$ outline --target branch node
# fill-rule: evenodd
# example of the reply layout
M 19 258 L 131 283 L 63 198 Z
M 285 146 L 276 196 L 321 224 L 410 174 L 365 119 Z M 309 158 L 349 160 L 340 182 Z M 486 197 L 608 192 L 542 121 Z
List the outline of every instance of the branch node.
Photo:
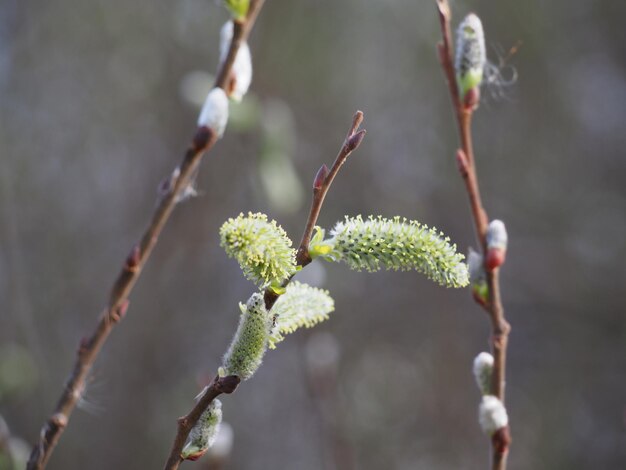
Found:
M 129 272 L 134 273 L 138 272 L 140 268 L 141 250 L 139 245 L 135 245 L 131 250 L 127 257 L 125 262 L 124 269 Z
M 115 309 L 111 311 L 109 317 L 113 322 L 118 323 L 124 318 L 127 312 L 129 305 L 129 300 L 125 298 Z
M 225 394 L 230 394 L 234 392 L 237 388 L 241 380 L 238 376 L 227 376 L 218 378 L 215 382 L 215 388 L 217 392 Z

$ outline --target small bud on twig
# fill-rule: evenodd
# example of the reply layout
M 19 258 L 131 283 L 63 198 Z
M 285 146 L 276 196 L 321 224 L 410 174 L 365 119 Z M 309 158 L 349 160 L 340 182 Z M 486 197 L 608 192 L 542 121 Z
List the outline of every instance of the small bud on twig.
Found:
M 489 296 L 489 292 L 486 274 L 482 255 L 474 250 L 470 246 L 468 257 L 468 261 L 469 277 L 473 296 L 476 302 L 480 305 L 485 306 L 488 304 Z
M 225 92 L 221 88 L 216 87 L 209 92 L 206 98 L 198 119 L 198 127 L 206 127 L 210 129 L 216 134 L 218 138 L 222 137 L 228 121 L 229 111 L 229 106 L 228 99 Z
M 469 164 L 467 156 L 463 150 L 462 149 L 458 149 L 456 155 L 457 166 L 459 170 L 459 171 L 463 177 L 467 176 L 469 169 Z
M 492 435 L 500 429 L 506 427 L 508 424 L 508 417 L 506 409 L 501 401 L 496 397 L 492 395 L 484 395 L 479 407 L 479 422 L 483 431 L 490 436 Z
M 227 93 L 229 97 L 236 101 L 241 101 L 243 97 L 247 92 L 251 83 L 253 71 L 251 55 L 247 42 L 243 42 L 239 47 L 232 67 L 231 74 L 232 83 L 228 87 Z M 232 21 L 228 21 L 221 29 L 220 38 L 220 57 L 219 61 L 220 65 L 224 63 L 227 57 L 231 44 L 234 26 Z
M 328 175 L 329 171 L 328 167 L 324 164 L 323 164 L 318 171 L 315 177 L 313 184 L 313 190 L 317 190 L 321 189 Z
M 365 136 L 366 132 L 366 130 L 360 130 L 360 131 L 350 137 L 347 142 L 347 150 L 350 152 L 354 151 L 361 143 L 363 140 Z
M 125 265 L 125 269 L 130 272 L 135 272 L 139 269 L 139 265 L 141 253 L 140 247 L 136 244 L 131 250 L 129 254 L 126 259 Z
M 486 352 L 482 352 L 474 358 L 473 369 L 473 373 L 478 387 L 482 394 L 486 395 L 490 394 L 492 373 L 493 369 L 494 359 L 492 355 Z
M 485 262 L 486 269 L 491 271 L 501 266 L 505 260 L 508 241 L 508 237 L 505 225 L 502 221 L 497 219 L 490 222 L 486 235 L 487 251 Z

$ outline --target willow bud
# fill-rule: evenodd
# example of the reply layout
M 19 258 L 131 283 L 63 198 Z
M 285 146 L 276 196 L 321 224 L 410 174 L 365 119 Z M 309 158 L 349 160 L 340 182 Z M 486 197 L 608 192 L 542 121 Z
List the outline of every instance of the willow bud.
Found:
M 490 222 L 486 235 L 487 251 L 485 262 L 486 268 L 491 271 L 504 263 L 506 257 L 506 253 L 508 242 L 508 237 L 505 225 L 502 221 L 497 219 Z
M 247 92 L 251 84 L 253 71 L 251 55 L 247 42 L 243 42 L 239 47 L 232 67 L 232 78 L 233 82 L 228 86 L 228 94 L 231 99 L 239 102 Z M 220 56 L 219 63 L 223 64 L 228 54 L 233 36 L 233 22 L 229 21 L 221 28 L 220 39 Z
M 481 21 L 475 13 L 469 13 L 460 24 L 458 28 L 457 35 L 456 58 L 455 65 L 458 88 L 461 99 L 463 101 L 469 90 L 479 87 L 482 81 L 486 62 L 486 49 L 483 29 Z M 473 100 L 472 107 L 477 106 L 477 100 Z
M 206 127 L 212 130 L 220 139 L 223 135 L 228 121 L 229 113 L 229 104 L 227 96 L 223 89 L 216 87 L 209 92 L 206 98 L 198 119 L 198 127 Z
M 224 0 L 224 5 L 231 13 L 234 19 L 239 20 L 244 19 L 247 14 L 249 8 L 250 0 Z
M 473 373 L 478 387 L 483 395 L 489 395 L 491 388 L 491 383 L 494 360 L 493 356 L 486 352 L 482 352 L 474 358 L 473 369 Z
M 182 459 L 195 461 L 204 455 L 213 444 L 218 433 L 222 419 L 222 405 L 219 399 L 214 399 L 200 417 L 198 421 L 189 434 L 187 441 L 181 453 Z
M 508 417 L 506 409 L 504 405 L 497 397 L 490 395 L 483 395 L 479 408 L 479 423 L 483 431 L 490 436 L 502 428 L 508 425 Z

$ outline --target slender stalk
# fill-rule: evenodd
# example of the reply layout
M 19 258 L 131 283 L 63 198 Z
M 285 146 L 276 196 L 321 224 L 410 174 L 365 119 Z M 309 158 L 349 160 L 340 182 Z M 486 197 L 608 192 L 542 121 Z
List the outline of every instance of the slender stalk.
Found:
M 462 102 L 456 83 L 452 49 L 452 37 L 450 24 L 451 14 L 448 0 L 436 0 L 438 9 L 443 38 L 438 47 L 440 61 L 447 81 L 458 126 L 462 148 L 457 154 L 457 161 L 461 175 L 464 181 L 470 204 L 477 237 L 484 254 L 487 246 L 486 236 L 489 218 L 482 204 L 476 170 L 472 143 L 471 124 L 473 106 Z M 490 317 L 492 332 L 491 343 L 494 359 L 491 392 L 504 403 L 505 393 L 506 354 L 509 334 L 511 328 L 505 317 L 501 298 L 499 278 L 499 267 L 494 270 L 486 270 L 489 290 L 489 301 L 484 307 Z M 492 435 L 492 470 L 505 470 L 511 440 L 508 426 Z
M 362 111 L 356 111 L 349 132 L 336 158 L 330 171 L 320 170 L 315 179 L 313 187 L 313 200 L 296 259 L 298 266 L 303 267 L 309 264 L 312 260 L 308 253 L 308 247 L 313 229 L 314 228 L 326 195 L 335 177 L 349 156 L 361 143 L 367 131 L 358 129 L 363 120 L 363 115 Z M 201 415 L 215 398 L 223 393 L 233 393 L 239 383 L 239 378 L 235 376 L 221 378 L 217 377 L 205 388 L 193 409 L 185 416 L 178 419 L 177 432 L 165 465 L 164 470 L 177 470 L 182 462 L 181 452 L 189 434 Z M 271 289 L 267 289 L 264 294 L 266 309 L 270 311 L 279 296 Z M 288 285 L 290 279 L 285 281 L 284 286 Z
M 112 287 L 108 305 L 101 314 L 93 333 L 81 341 L 74 366 L 55 409 L 42 428 L 38 442 L 34 446 L 27 466 L 27 470 L 39 470 L 44 469 L 53 452 L 85 387 L 85 380 L 114 326 L 120 322 L 128 309 L 128 298 L 161 234 L 182 193 L 192 180 L 205 153 L 213 148 L 218 136 L 205 127 L 200 127 L 197 131 L 178 168 L 178 177 L 170 178 L 171 186 L 168 192 L 161 199 L 138 245 L 132 249 Z M 233 37 L 227 57 L 221 66 L 214 86 L 226 89 L 237 52 L 240 46 L 247 38 L 264 0 L 251 0 L 249 14 L 244 21 L 235 22 Z

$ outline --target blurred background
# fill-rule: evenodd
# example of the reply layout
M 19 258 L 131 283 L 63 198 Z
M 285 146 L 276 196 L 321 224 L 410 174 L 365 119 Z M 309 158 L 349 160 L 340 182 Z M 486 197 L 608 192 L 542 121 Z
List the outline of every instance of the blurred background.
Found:
M 201 386 L 215 372 L 238 321 L 238 305 L 255 290 L 219 247 L 218 230 L 224 220 L 243 211 L 262 211 L 278 221 L 297 243 L 308 211 L 310 183 L 321 163 L 332 163 L 355 110 L 364 110 L 367 138 L 336 179 L 318 222 L 328 228 L 346 214 L 402 215 L 443 229 L 464 251 L 475 242 L 465 192 L 454 161 L 457 136 L 446 85 L 434 49 L 441 36 L 434 1 L 268 0 L 250 40 L 256 70 L 251 92 L 235 110 L 226 135 L 204 161 L 197 183 L 200 196 L 181 205 L 175 212 L 132 295 L 128 317 L 114 331 L 92 373 L 80 409 L 75 412 L 48 469 L 161 468 L 175 432 L 175 418 L 187 412 Z M 0 411 L 13 440 L 0 439 L 19 460 L 54 407 L 73 362 L 80 338 L 91 331 L 122 263 L 149 220 L 159 183 L 177 165 L 195 130 L 196 117 L 217 65 L 219 31 L 228 14 L 213 0 L 53 0 L 1 0 L 0 7 Z M 526 1 L 452 1 L 455 26 L 469 10 L 482 16 L 491 62 L 501 65 L 505 79 L 518 72 L 515 85 L 486 87 L 473 129 L 482 194 L 489 214 L 506 221 L 510 239 L 507 262 L 502 272 L 503 299 L 512 330 L 509 350 L 507 401 L 514 440 L 509 461 L 512 469 L 626 469 L 626 237 L 626 78 L 625 3 L 578 0 Z M 488 347 L 489 323 L 466 290 L 446 290 L 415 273 L 354 273 L 344 266 L 315 263 L 302 272 L 301 280 L 329 289 L 337 304 L 331 319 L 313 330 L 299 331 L 268 354 L 259 372 L 224 401 L 224 418 L 232 427 L 232 450 L 225 469 L 480 469 L 489 466 L 488 442 L 476 423 L 479 394 L 470 370 L 474 356 Z M 184 468 L 211 468 L 204 460 Z

